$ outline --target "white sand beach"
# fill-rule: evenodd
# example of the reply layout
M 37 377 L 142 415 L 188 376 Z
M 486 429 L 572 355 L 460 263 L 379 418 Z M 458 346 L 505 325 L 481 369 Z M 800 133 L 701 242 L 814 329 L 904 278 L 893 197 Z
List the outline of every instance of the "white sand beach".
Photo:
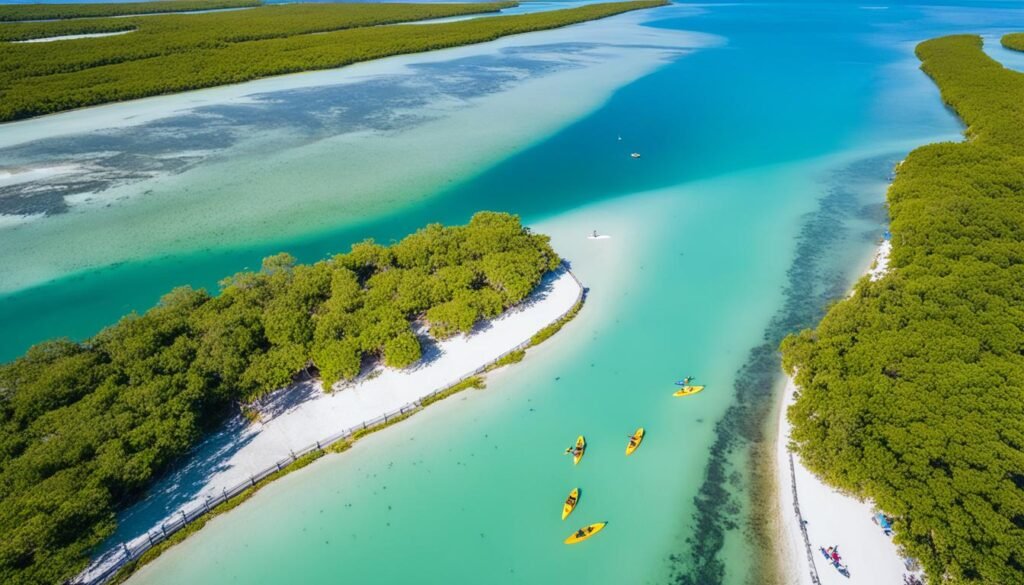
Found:
M 797 388 L 792 379 L 788 379 L 779 424 L 779 438 L 777 446 L 777 472 L 782 519 L 780 540 L 786 552 L 789 583 L 804 585 L 840 585 L 901 585 L 906 569 L 895 545 L 872 520 L 875 510 L 870 502 L 862 502 L 827 485 L 802 465 L 798 455 L 792 454 L 793 464 L 791 469 L 788 449 L 789 425 L 785 418 L 786 409 L 793 401 Z M 849 569 L 849 578 L 843 575 L 825 559 L 819 548 L 837 546 L 843 563 Z M 811 550 L 809 555 L 794 506 L 794 485 L 801 516 L 804 521 Z
M 888 272 L 889 260 L 891 249 L 891 240 L 886 239 L 882 242 L 877 251 L 873 265 L 868 271 L 868 275 L 871 281 L 876 281 L 883 277 Z
M 841 493 L 823 482 L 800 463 L 800 457 L 788 451 L 790 425 L 785 415 L 798 390 L 792 378 L 787 378 L 779 416 L 776 452 L 776 474 L 781 518 L 779 539 L 788 583 L 803 585 L 902 585 L 904 574 L 908 573 L 897 548 L 892 541 L 872 519 L 876 511 L 872 504 Z M 874 282 L 886 274 L 891 246 L 887 239 L 879 248 L 868 275 Z M 820 549 L 837 546 L 842 563 L 849 571 L 848 578 L 826 560 Z
M 567 270 L 561 269 L 548 275 L 527 301 L 496 319 L 479 325 L 472 334 L 432 344 L 424 348 L 424 361 L 408 370 L 378 369 L 356 383 L 326 394 L 318 380 L 305 381 L 275 393 L 262 401 L 262 421 L 251 423 L 238 416 L 201 444 L 190 456 L 187 464 L 157 484 L 147 498 L 129 510 L 119 520 L 119 529 L 90 571 L 97 571 L 118 555 L 121 541 L 131 545 L 146 540 L 146 534 L 184 509 L 193 509 L 209 497 L 217 495 L 304 448 L 340 432 L 399 409 L 427 395 L 451 385 L 525 342 L 543 328 L 559 319 L 574 306 L 582 292 L 581 286 Z

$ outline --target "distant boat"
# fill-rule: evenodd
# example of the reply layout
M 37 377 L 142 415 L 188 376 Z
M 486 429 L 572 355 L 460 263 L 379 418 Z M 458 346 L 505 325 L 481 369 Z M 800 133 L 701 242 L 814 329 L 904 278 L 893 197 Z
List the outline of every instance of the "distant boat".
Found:
M 641 157 L 642 156 L 638 153 L 636 152 L 632 152 L 630 156 L 635 159 L 637 159 Z

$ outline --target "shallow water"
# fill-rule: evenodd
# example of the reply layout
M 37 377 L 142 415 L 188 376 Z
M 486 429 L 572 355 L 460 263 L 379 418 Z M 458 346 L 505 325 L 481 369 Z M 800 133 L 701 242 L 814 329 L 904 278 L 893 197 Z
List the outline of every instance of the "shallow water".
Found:
M 746 538 L 749 480 L 747 450 L 758 434 L 778 365 L 773 349 L 783 333 L 813 324 L 828 299 L 839 295 L 866 265 L 885 224 L 884 189 L 892 166 L 917 144 L 958 137 L 960 128 L 912 57 L 914 42 L 948 32 L 997 32 L 1024 25 L 1024 13 L 1003 2 L 996 11 L 974 2 L 965 7 L 895 5 L 872 11 L 850 3 L 824 3 L 675 6 L 617 20 L 607 34 L 635 35 L 637 30 L 698 32 L 713 36 L 678 36 L 685 53 L 618 45 L 601 49 L 638 66 L 588 108 L 557 108 L 561 93 L 533 94 L 537 116 L 552 116 L 539 132 L 488 148 L 482 160 L 469 151 L 481 135 L 453 125 L 433 127 L 446 153 L 444 181 L 412 184 L 407 193 L 325 219 L 305 234 L 267 220 L 255 243 L 216 234 L 198 248 L 183 240 L 187 253 L 148 256 L 7 295 L 0 303 L 0 316 L 9 332 L 1 348 L 8 357 L 42 335 L 85 335 L 129 308 L 144 308 L 173 283 L 204 285 L 284 248 L 309 261 L 369 235 L 385 242 L 429 221 L 460 222 L 480 208 L 515 211 L 547 234 L 590 290 L 589 302 L 575 322 L 519 365 L 492 374 L 487 390 L 462 394 L 266 488 L 249 503 L 216 521 L 139 573 L 135 583 L 426 582 L 546 583 L 572 579 L 603 583 L 745 583 L 756 576 L 759 548 Z M 303 140 L 324 126 L 302 122 L 304 98 L 290 104 L 278 131 L 250 151 L 233 143 L 185 173 L 168 174 L 181 190 L 207 188 L 189 177 L 217 178 L 217 168 L 256 168 L 277 148 L 303 165 Z M 210 195 L 266 204 L 268 193 L 238 173 Z M 584 545 L 568 548 L 559 543 L 574 527 L 609 520 L 608 529 Z M 672 380 L 689 373 L 709 389 L 684 401 L 670 398 Z M 591 442 L 584 461 L 575 469 L 560 452 L 580 432 Z M 219 122 L 228 136 L 266 113 L 255 107 Z M 530 82 L 529 72 L 479 100 L 493 105 Z M 556 515 L 567 492 L 581 486 L 581 504 L 566 523 Z M 622 453 L 628 434 L 643 424 L 649 433 L 641 449 L 627 460 Z M 402 178 L 402 170 L 382 159 L 361 168 Z M 485 130 L 511 136 L 517 126 L 495 117 Z M 376 137 L 383 149 L 407 136 L 400 131 Z M 417 93 L 409 92 L 408 116 L 424 112 Z M 158 124 L 138 133 L 141 141 L 156 137 Z M 595 241 L 584 238 L 594 228 L 612 237 Z M 496 66 L 475 79 L 501 78 Z M 329 159 L 331 142 L 313 141 Z M 561 69 L 543 77 L 553 82 L 569 72 Z M 437 66 L 448 74 L 458 61 Z M 34 222 L 60 221 L 60 213 Z

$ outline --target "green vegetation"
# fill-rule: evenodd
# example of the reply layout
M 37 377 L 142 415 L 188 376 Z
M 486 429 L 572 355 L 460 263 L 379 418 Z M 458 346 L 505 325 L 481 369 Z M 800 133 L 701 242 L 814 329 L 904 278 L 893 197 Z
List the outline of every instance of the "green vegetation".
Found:
M 261 0 L 160 0 L 145 2 L 60 4 L 21 4 L 0 6 L 0 22 L 53 19 L 62 19 L 162 13 L 251 7 L 261 5 Z
M 282 7 L 263 7 L 238 13 L 218 13 L 184 16 L 155 16 L 137 20 L 138 31 L 118 36 L 5 46 L 0 59 L 0 122 L 80 107 L 240 82 L 273 75 L 332 68 L 398 54 L 413 53 L 493 40 L 508 35 L 555 28 L 634 10 L 667 4 L 666 0 L 634 0 L 522 15 L 499 16 L 455 22 L 414 25 L 370 26 L 355 24 L 357 12 L 364 23 L 388 13 L 404 21 L 424 11 L 444 11 L 448 14 L 495 10 L 498 4 L 444 6 L 440 5 L 325 5 Z M 319 13 L 338 12 L 330 26 L 321 25 Z M 271 20 L 251 16 L 262 11 L 272 15 Z M 230 25 L 207 26 L 201 23 L 210 20 Z M 294 19 L 279 18 L 276 14 L 295 14 Z M 302 33 L 328 30 L 319 34 Z
M 836 486 L 872 500 L 895 518 L 896 542 L 921 562 L 933 582 L 983 584 L 1024 583 L 1024 286 L 1024 75 L 1002 67 L 983 52 L 979 36 L 954 36 L 926 41 L 916 48 L 924 70 L 938 84 L 944 100 L 968 123 L 967 142 L 931 144 L 914 150 L 900 167 L 888 195 L 893 245 L 890 274 L 874 283 L 862 278 L 854 296 L 835 305 L 817 328 L 786 339 L 783 344 L 784 364 L 802 389 L 788 415 L 793 425 L 792 437 L 806 465 Z M 1020 47 L 1020 35 L 1003 42 Z
M 518 350 L 514 350 L 503 357 L 497 360 L 486 368 L 486 371 L 491 371 L 509 365 L 521 362 L 525 358 L 526 352 L 523 348 Z
M 1003 36 L 1001 40 L 1001 44 L 1008 49 L 1020 51 L 1024 51 L 1024 33 L 1012 33 Z
M 131 18 L 111 18 L 8 24 L 0 27 L 0 40 L 22 40 L 78 34 L 132 30 L 130 35 L 113 38 L 72 39 L 42 43 L 13 44 L 5 46 L 0 58 L 0 66 L 5 86 L 19 79 L 74 71 L 149 58 L 224 47 L 229 44 L 436 18 L 493 12 L 513 6 L 515 2 L 454 4 L 300 4 L 265 6 L 250 10 L 191 15 L 167 15 Z
M 423 407 L 427 406 L 470 388 L 479 389 L 485 388 L 485 383 L 483 377 L 479 376 L 472 376 L 441 391 L 425 398 L 420 401 Z
M 541 330 L 531 337 L 529 347 L 537 345 L 548 339 L 559 331 L 578 314 L 583 305 L 584 300 L 581 298 L 565 316 Z
M 108 33 L 134 30 L 138 28 L 141 18 L 102 18 L 100 19 L 64 20 L 56 21 L 16 23 L 9 23 L 0 25 L 0 41 L 6 42 L 84 34 Z M 10 51 L 17 51 L 20 45 L 0 45 L 0 58 L 5 62 L 10 61 L 6 54 Z M 81 41 L 89 40 L 100 42 L 96 39 L 77 39 Z M 61 41 L 66 43 L 76 39 L 66 39 Z
M 368 241 L 354 245 L 349 252 L 312 265 L 297 265 L 287 253 L 266 258 L 260 272 L 243 272 L 223 280 L 219 296 L 185 287 L 173 290 L 144 315 L 131 315 L 86 341 L 55 340 L 34 346 L 23 357 L 0 367 L 0 534 L 0 582 L 55 584 L 83 569 L 90 550 L 115 530 L 115 512 L 137 499 L 154 477 L 187 452 L 241 402 L 246 402 L 287 384 L 300 369 L 318 370 L 326 384 L 355 376 L 364 362 L 380 360 L 396 367 L 406 367 L 421 357 L 413 323 L 424 323 L 436 337 L 451 335 L 522 300 L 559 261 L 546 236 L 529 233 L 513 215 L 481 212 L 463 227 L 429 226 L 388 247 Z

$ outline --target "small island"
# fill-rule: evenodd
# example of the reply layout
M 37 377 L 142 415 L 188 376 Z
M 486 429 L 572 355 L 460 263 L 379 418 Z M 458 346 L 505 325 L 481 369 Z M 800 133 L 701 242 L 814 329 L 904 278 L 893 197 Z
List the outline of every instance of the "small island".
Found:
M 0 570 L 5 582 L 60 582 L 75 576 L 117 526 L 117 514 L 141 498 L 161 474 L 188 462 L 189 453 L 242 409 L 255 424 L 222 430 L 216 440 L 232 441 L 246 434 L 246 445 L 206 478 L 206 490 L 192 495 L 199 501 L 288 456 L 290 452 L 421 400 L 488 368 L 522 359 L 522 348 L 544 340 L 577 311 L 583 292 L 544 236 L 525 229 L 515 215 L 480 211 L 466 226 L 431 225 L 388 247 L 367 240 L 330 259 L 304 266 L 286 253 L 266 258 L 259 272 L 241 272 L 222 281 L 219 295 L 184 287 L 171 291 L 143 315 L 130 315 L 83 343 L 64 339 L 37 344 L 22 357 L 0 368 L 0 441 L 4 446 L 0 478 L 5 491 L 0 511 L 4 541 Z M 454 390 L 480 383 L 472 378 Z

